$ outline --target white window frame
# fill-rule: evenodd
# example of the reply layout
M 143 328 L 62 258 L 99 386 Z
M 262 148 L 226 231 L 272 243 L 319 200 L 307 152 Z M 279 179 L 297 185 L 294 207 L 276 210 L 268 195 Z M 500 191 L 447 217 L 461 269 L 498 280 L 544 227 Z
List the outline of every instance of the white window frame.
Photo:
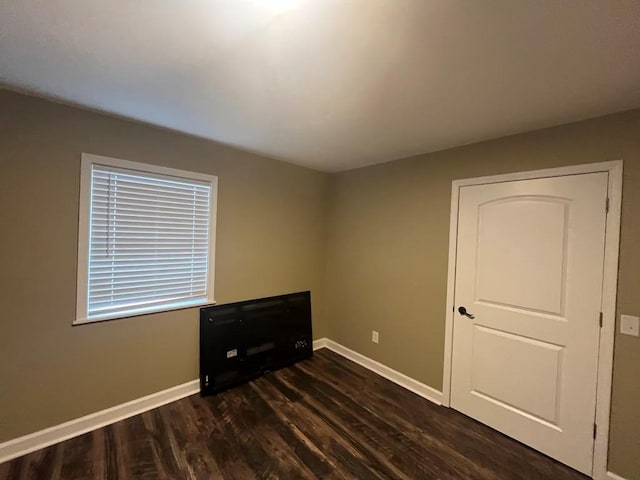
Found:
M 78 246 L 77 289 L 76 314 L 73 323 L 75 325 L 136 316 L 181 309 L 211 304 L 215 304 L 214 295 L 215 260 L 215 249 L 217 206 L 218 176 L 216 176 L 142 163 L 83 153 L 81 163 Z M 91 216 L 91 193 L 92 171 L 94 164 L 146 173 L 176 177 L 184 179 L 205 182 L 211 184 L 209 231 L 209 250 L 208 261 L 206 299 L 188 300 L 179 302 L 169 305 L 153 306 L 101 315 L 90 318 L 88 314 L 89 260 Z

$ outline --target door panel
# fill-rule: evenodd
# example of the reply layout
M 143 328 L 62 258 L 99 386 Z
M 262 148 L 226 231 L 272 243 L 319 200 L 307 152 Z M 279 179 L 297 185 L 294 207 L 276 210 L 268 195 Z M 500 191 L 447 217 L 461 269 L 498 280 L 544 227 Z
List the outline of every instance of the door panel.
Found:
M 521 196 L 490 202 L 478 207 L 478 239 L 476 292 L 478 301 L 559 315 L 563 314 L 566 246 L 568 199 L 548 197 Z M 518 282 L 504 284 L 503 278 L 519 278 Z M 535 250 L 543 251 L 544 255 L 530 255 Z M 528 275 L 519 275 L 524 271 Z
M 476 318 L 455 314 L 453 350 L 451 403 L 453 407 L 585 473 L 591 474 L 599 329 L 608 173 L 587 174 L 462 187 L 459 199 L 455 305 L 466 307 Z
M 557 426 L 558 418 L 558 398 L 561 373 L 561 363 L 563 347 L 517 335 L 476 325 L 473 336 L 472 381 L 471 386 L 473 394 L 482 396 L 509 407 L 522 414 Z M 521 373 L 527 371 L 527 381 L 523 383 Z

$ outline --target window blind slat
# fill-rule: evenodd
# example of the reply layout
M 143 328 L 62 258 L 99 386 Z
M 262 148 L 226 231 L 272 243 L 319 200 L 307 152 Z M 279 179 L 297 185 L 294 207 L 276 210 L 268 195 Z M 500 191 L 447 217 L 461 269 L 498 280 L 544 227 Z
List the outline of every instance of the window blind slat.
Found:
M 96 284 L 103 280 L 113 282 L 117 281 L 122 282 L 134 281 L 138 278 L 151 277 L 179 277 L 185 274 L 192 275 L 193 273 L 206 275 L 207 271 L 206 265 L 202 265 L 194 268 L 173 268 L 169 270 L 147 269 L 149 270 L 137 269 L 120 270 L 122 271 L 119 273 L 125 273 L 128 275 L 123 275 L 122 279 L 111 279 L 112 274 L 111 271 L 99 272 L 95 272 L 93 278 Z
M 145 298 L 141 298 L 129 300 L 127 304 L 127 309 L 135 309 L 147 305 L 156 305 L 160 308 L 166 303 L 172 303 L 178 301 L 206 299 L 206 295 L 167 294 L 167 295 Z M 92 309 L 97 314 L 101 314 L 107 311 L 122 311 L 122 305 L 114 304 L 107 302 L 102 302 L 94 305 Z
M 198 194 L 170 195 L 155 193 L 151 190 L 147 190 L 134 192 L 128 189 L 117 189 L 117 194 L 118 198 L 127 201 L 153 202 L 165 205 L 178 205 L 182 204 L 184 200 L 190 200 L 197 206 L 207 205 L 209 201 L 208 196 Z M 98 201 L 109 201 L 115 192 L 110 191 L 108 186 L 99 187 L 94 190 L 94 198 Z
M 137 233 L 148 234 L 158 232 L 158 234 L 169 233 L 181 233 L 194 231 L 200 234 L 208 234 L 208 226 L 199 227 L 179 226 L 173 226 L 169 224 L 165 225 L 155 225 L 151 224 L 147 225 L 137 225 L 133 224 L 131 225 L 118 225 L 118 232 L 127 233 Z M 93 233 L 103 234 L 112 233 L 112 230 L 109 225 L 97 226 L 97 225 L 93 227 Z
M 157 214 L 161 213 L 165 215 L 180 216 L 197 216 L 206 217 L 208 213 L 207 209 L 200 206 L 183 207 L 184 208 L 148 203 L 137 203 L 123 202 L 118 199 L 117 206 L 119 212 L 131 212 Z M 94 205 L 94 213 L 98 214 L 107 215 L 112 214 L 113 205 L 106 202 L 97 201 Z
M 156 231 L 150 225 L 148 230 L 143 231 L 129 230 L 123 231 L 122 225 L 113 225 L 95 232 L 92 236 L 92 240 L 101 241 L 105 239 L 126 241 L 131 240 L 149 241 L 160 240 L 169 240 L 185 241 L 185 239 L 198 238 L 198 241 L 209 241 L 207 228 L 197 228 L 187 229 L 186 227 L 180 230 L 163 230 L 163 226 L 159 226 Z
M 115 225 L 130 226 L 136 225 L 153 226 L 151 225 L 165 226 L 169 227 L 173 225 L 184 228 L 191 225 L 197 227 L 204 228 L 208 227 L 208 220 L 187 221 L 185 220 L 172 220 L 150 219 L 147 217 L 141 215 L 136 217 L 130 216 L 127 218 L 119 218 L 118 213 L 113 213 L 104 220 L 97 219 L 91 223 L 99 227 L 111 227 Z
M 161 238 L 157 239 L 151 238 L 144 239 L 138 238 L 134 239 L 130 238 L 118 238 L 114 240 L 119 246 L 127 248 L 136 248 L 147 247 L 149 241 L 154 241 L 155 245 L 159 247 L 170 247 L 187 249 L 198 248 L 208 248 L 208 242 L 205 240 L 190 241 L 189 239 L 171 239 Z M 93 238 L 92 241 L 92 245 L 99 246 L 106 244 L 108 240 L 107 238 L 97 239 Z
M 202 241 L 196 242 L 191 242 L 159 241 L 152 250 L 148 250 L 148 246 L 144 244 L 144 240 L 133 242 L 124 242 L 116 241 L 111 244 L 105 239 L 92 241 L 91 247 L 98 253 L 105 254 L 100 251 L 109 248 L 117 248 L 118 252 L 125 251 L 132 253 L 139 251 L 155 252 L 156 251 L 165 253 L 169 251 L 185 251 L 189 252 L 196 251 L 208 252 L 208 244 Z
M 120 286 L 144 284 L 154 282 L 158 284 L 162 282 L 170 282 L 176 284 L 183 282 L 191 282 L 195 277 L 199 281 L 202 279 L 206 279 L 206 270 L 201 269 L 200 271 L 196 273 L 191 271 L 175 272 L 169 275 L 165 274 L 155 274 L 133 275 L 126 277 L 126 279 L 113 280 L 107 276 L 94 278 L 93 288 L 103 288 L 106 286 Z
M 95 270 L 97 273 L 106 272 L 109 268 L 114 270 L 136 268 L 136 270 L 147 268 L 148 269 L 163 269 L 170 267 L 184 267 L 184 262 L 177 260 L 166 260 L 161 262 L 153 259 L 141 259 L 134 262 L 126 261 L 128 262 L 122 262 L 112 263 L 108 260 L 97 261 Z M 201 265 L 206 266 L 204 260 Z M 198 263 L 194 263 L 194 265 L 198 265 Z
M 162 310 L 163 306 L 174 304 L 175 302 L 201 300 L 206 300 L 206 295 L 201 295 L 194 296 L 174 295 L 170 295 L 149 299 L 141 299 L 134 302 L 130 302 L 127 306 L 127 311 L 134 311 L 141 308 L 147 308 L 146 312 L 150 308 L 157 307 L 153 310 Z M 97 316 L 122 311 L 122 307 L 119 305 L 114 306 L 105 303 L 94 307 L 94 315 Z
M 159 282 L 152 283 L 146 282 L 139 282 L 134 284 L 122 285 L 112 285 L 96 286 L 92 290 L 92 298 L 97 299 L 104 297 L 116 298 L 150 292 L 151 293 L 173 291 L 180 291 L 203 290 L 206 285 L 206 278 L 190 279 L 177 284 L 171 281 Z
M 182 179 L 148 172 L 142 172 L 138 173 L 122 169 L 107 167 L 95 166 L 93 172 L 95 177 L 99 179 L 104 179 L 115 178 L 124 181 L 131 181 L 137 184 L 147 184 L 163 186 L 170 188 L 207 189 L 208 183 L 195 180 Z
M 189 188 L 185 188 L 177 186 L 169 186 L 152 182 L 147 182 L 143 181 L 135 182 L 131 180 L 127 180 L 117 175 L 115 175 L 103 182 L 99 182 L 95 185 L 100 189 L 105 189 L 110 192 L 123 191 L 135 193 L 139 192 L 151 195 L 158 195 L 164 198 L 169 198 L 176 197 L 191 198 L 194 196 L 203 196 L 207 194 L 200 190 Z
M 198 260 L 202 260 L 207 256 L 206 252 L 186 253 L 168 253 L 164 254 L 160 253 L 121 253 L 117 252 L 118 258 L 121 261 L 139 260 L 142 261 L 152 259 L 180 261 L 189 261 L 191 264 L 191 259 L 195 257 Z M 110 253 L 106 254 L 103 252 L 98 252 L 89 257 L 98 260 L 104 259 L 105 255 L 111 255 Z
M 168 288 L 143 291 L 142 290 L 128 293 L 114 294 L 97 294 L 92 299 L 91 305 L 123 305 L 133 304 L 139 301 L 156 300 L 162 297 L 169 297 L 174 298 L 179 296 L 188 298 L 193 290 L 188 287 L 176 287 L 172 288 Z M 204 292 L 204 288 L 200 288 L 196 291 L 199 293 Z

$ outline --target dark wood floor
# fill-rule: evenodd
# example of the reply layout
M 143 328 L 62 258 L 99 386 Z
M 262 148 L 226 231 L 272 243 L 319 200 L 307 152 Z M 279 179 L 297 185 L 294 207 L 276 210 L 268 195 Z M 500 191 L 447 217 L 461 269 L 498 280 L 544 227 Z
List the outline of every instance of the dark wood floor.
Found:
M 212 397 L 202 398 L 196 395 L 0 465 L 0 479 L 143 479 L 296 479 L 311 478 L 334 479 L 544 479 L 563 480 L 587 478 L 574 471 L 450 409 L 436 406 L 324 348 L 316 352 L 314 358 L 260 378 L 250 383 Z

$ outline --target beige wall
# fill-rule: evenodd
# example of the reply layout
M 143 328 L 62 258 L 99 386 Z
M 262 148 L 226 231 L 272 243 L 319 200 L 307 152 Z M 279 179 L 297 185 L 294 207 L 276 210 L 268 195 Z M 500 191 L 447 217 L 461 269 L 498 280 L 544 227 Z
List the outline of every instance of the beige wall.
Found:
M 327 175 L 179 134 L 0 90 L 0 306 L 0 442 L 194 379 L 198 376 L 198 309 L 191 309 L 72 327 L 75 311 L 76 260 L 80 163 L 81 153 L 85 152 L 218 175 L 219 183 L 215 292 L 219 303 L 310 289 L 313 294 L 315 337 L 327 335 L 322 314 Z
M 197 378 L 197 308 L 74 327 L 78 200 L 81 151 L 219 175 L 220 182 L 216 266 L 216 300 L 226 302 L 306 289 L 313 290 L 315 338 L 328 337 L 440 390 L 442 377 L 450 192 L 452 179 L 624 158 L 625 168 L 618 313 L 640 313 L 640 183 L 640 110 L 329 176 L 187 136 L 0 90 L 0 243 L 3 253 L 0 271 L 0 442 Z M 617 335 L 616 342 L 610 468 L 629 479 L 640 479 L 640 374 L 640 339 Z M 371 329 L 380 331 L 380 345 L 370 343 Z
M 329 338 L 438 389 L 442 389 L 443 350 L 451 181 L 456 179 L 568 165 L 621 159 L 625 161 L 618 309 L 619 313 L 640 314 L 640 142 L 640 109 L 595 120 L 539 131 L 337 174 L 331 180 L 327 257 L 327 284 Z M 640 478 L 640 338 L 616 335 L 610 469 L 631 480 Z M 370 341 L 372 329 L 380 332 L 380 342 L 377 346 Z

